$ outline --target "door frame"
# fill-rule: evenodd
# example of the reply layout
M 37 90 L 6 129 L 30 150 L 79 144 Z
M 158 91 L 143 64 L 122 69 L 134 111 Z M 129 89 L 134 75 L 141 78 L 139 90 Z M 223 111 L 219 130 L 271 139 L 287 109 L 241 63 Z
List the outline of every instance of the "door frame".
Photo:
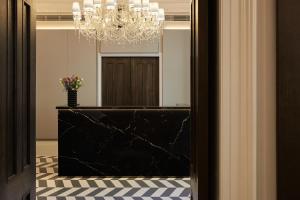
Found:
M 35 199 L 35 181 L 36 175 L 35 171 L 36 167 L 35 152 L 35 110 L 36 104 L 35 99 L 36 93 L 35 89 L 36 84 L 35 80 L 36 76 L 35 65 L 36 60 L 35 57 L 35 2 L 32 0 L 15 1 L 11 0 L 3 0 L 0 9 L 0 70 L 1 83 L 0 92 L 0 199 Z
M 192 2 L 193 6 L 192 19 L 193 17 L 192 30 L 192 75 L 191 87 L 192 95 L 192 104 L 191 108 L 192 112 L 192 127 L 193 131 L 192 154 L 192 163 L 191 161 L 192 170 L 191 174 L 192 178 L 192 198 L 195 200 L 202 200 L 215 199 L 217 192 L 216 188 L 217 178 L 216 168 L 217 164 L 217 154 L 218 112 L 218 58 L 217 54 L 218 46 L 218 0 L 195 0 Z M 35 83 L 35 77 L 31 77 L 31 84 Z M 33 101 L 32 108 L 36 107 L 35 106 Z M 35 96 L 34 91 L 31 95 Z
M 219 0 L 193 0 L 191 12 L 191 66 L 191 114 L 192 130 L 191 139 L 191 178 L 192 200 L 213 200 L 218 198 L 218 140 L 219 118 L 219 31 Z
M 97 93 L 96 95 L 97 99 L 96 104 L 97 102 L 97 106 L 102 106 L 102 78 L 101 80 L 102 74 L 102 58 L 105 57 L 158 57 L 159 59 L 159 106 L 163 106 L 163 60 L 162 53 L 98 53 L 97 51 L 97 59 L 96 66 L 97 70 L 96 71 L 97 76 L 96 78 L 96 82 L 97 88 L 96 86 Z

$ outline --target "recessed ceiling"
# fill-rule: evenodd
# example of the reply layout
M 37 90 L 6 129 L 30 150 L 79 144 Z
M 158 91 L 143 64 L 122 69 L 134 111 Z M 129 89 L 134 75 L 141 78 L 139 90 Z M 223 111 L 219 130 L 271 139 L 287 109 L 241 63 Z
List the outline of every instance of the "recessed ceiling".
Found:
M 71 9 L 73 0 L 37 0 L 37 14 L 71 14 Z M 165 9 L 166 14 L 179 15 L 186 15 L 190 13 L 190 10 L 191 0 L 150 0 L 150 2 L 153 1 L 159 2 L 160 6 L 160 7 Z M 82 4 L 83 0 L 79 0 L 82 6 Z

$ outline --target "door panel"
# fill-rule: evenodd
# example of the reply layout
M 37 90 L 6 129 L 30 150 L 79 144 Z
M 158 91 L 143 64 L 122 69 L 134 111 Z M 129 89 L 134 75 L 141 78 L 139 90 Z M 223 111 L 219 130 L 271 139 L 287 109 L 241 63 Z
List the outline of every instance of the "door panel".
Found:
M 131 76 L 130 67 L 130 58 L 120 58 L 116 59 L 112 58 L 103 58 L 102 67 L 102 102 L 103 106 L 127 106 L 131 105 L 131 97 L 130 74 Z
M 105 106 L 159 106 L 159 59 L 155 57 L 151 57 L 147 58 L 141 57 L 134 58 L 134 57 L 129 58 L 111 57 L 102 58 L 102 105 Z
M 4 52 L 0 52 L 2 56 L 7 56 L 7 62 L 0 65 L 7 65 L 10 66 L 5 69 L 3 67 L 2 70 L 5 70 L 7 75 L 7 79 L 5 79 L 6 88 L 12 88 L 8 90 L 4 90 L 5 88 L 1 88 L 8 93 L 7 100 L 3 105 L 7 104 L 6 105 L 8 110 L 12 111 L 6 115 L 7 119 L 6 120 L 7 129 L 10 130 L 10 134 L 6 134 L 7 147 L 6 152 L 7 150 L 7 174 L 8 178 L 14 176 L 17 172 L 17 163 L 16 154 L 17 150 L 16 131 L 15 126 L 16 126 L 14 118 L 15 118 L 15 101 L 16 97 L 14 89 L 15 81 L 13 78 L 14 77 L 17 57 L 16 56 L 16 50 L 14 47 L 16 44 L 16 33 L 17 29 L 16 24 L 13 24 L 13 16 L 16 16 L 17 8 L 16 2 L 12 1 L 6 1 L 8 7 L 7 11 L 9 16 L 11 16 L 7 19 L 9 24 L 7 32 L 11 33 L 11 35 L 7 35 L 8 41 L 7 39 L 8 56 Z M 1 44 L 1 49 L 5 49 L 4 48 Z M 3 21 L 2 24 L 7 22 Z M 2 35 L 0 39 L 2 40 Z
M 0 191 L 0 199 L 4 200 L 35 199 L 35 24 L 34 7 L 32 1 L 0 0 L 1 6 L 0 15 L 0 78 L 1 82 L 0 99 Z
M 132 58 L 131 66 L 132 70 L 132 97 L 133 105 L 136 106 L 158 106 L 159 104 L 159 59 L 157 58 Z

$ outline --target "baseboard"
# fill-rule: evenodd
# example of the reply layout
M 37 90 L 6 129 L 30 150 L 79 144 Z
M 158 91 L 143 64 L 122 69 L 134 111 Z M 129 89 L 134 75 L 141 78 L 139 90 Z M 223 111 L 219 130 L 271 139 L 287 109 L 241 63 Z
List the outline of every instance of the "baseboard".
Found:
M 36 155 L 47 156 L 57 156 L 58 154 L 58 144 L 57 140 L 40 140 L 36 141 Z

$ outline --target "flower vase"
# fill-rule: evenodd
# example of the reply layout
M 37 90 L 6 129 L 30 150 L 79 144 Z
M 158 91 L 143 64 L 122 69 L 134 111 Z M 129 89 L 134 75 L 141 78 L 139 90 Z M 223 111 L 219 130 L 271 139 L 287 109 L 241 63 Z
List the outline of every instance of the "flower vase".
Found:
M 76 107 L 77 105 L 77 91 L 75 90 L 68 90 L 68 106 L 71 107 Z

